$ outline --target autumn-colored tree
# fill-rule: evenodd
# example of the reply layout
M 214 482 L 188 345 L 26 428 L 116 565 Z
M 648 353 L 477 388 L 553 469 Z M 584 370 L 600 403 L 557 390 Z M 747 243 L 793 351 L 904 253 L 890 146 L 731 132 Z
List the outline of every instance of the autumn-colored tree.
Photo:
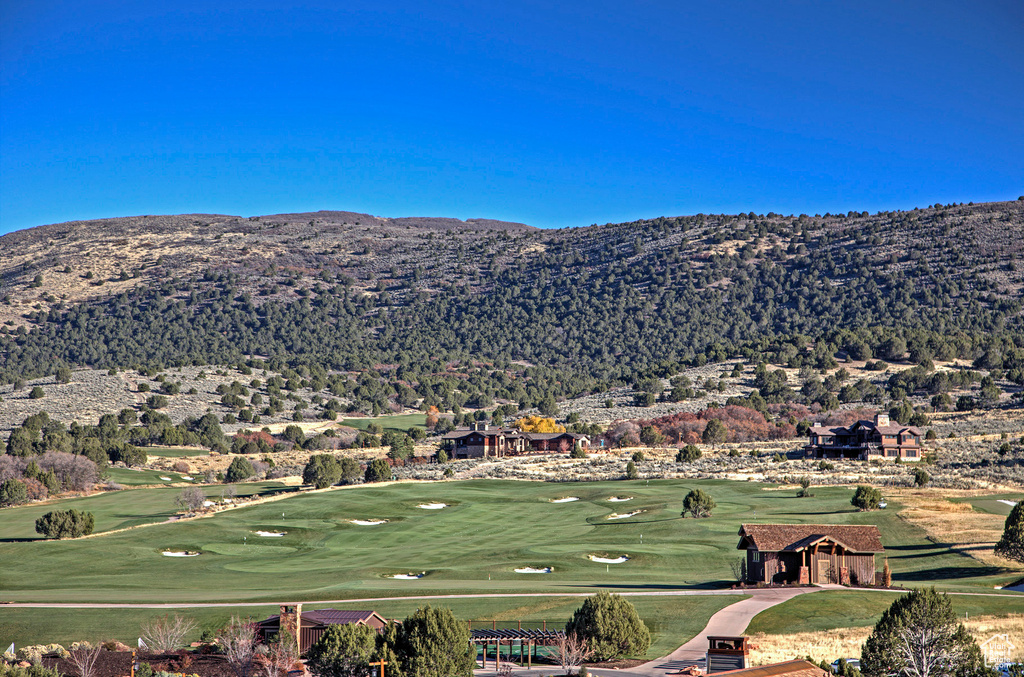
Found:
M 430 406 L 427 411 L 425 425 L 427 429 L 432 430 L 435 428 L 439 420 L 439 409 L 435 406 Z
M 531 415 L 517 420 L 514 425 L 523 432 L 542 433 L 558 433 L 565 432 L 565 427 L 557 424 L 553 418 L 546 418 L 535 415 Z

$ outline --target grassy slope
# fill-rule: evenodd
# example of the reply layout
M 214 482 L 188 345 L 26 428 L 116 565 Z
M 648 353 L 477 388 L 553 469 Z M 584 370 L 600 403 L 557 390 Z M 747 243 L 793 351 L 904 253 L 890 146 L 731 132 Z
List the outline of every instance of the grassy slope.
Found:
M 10 542 L 26 539 L 42 541 L 42 537 L 34 531 L 34 523 L 37 518 L 50 511 L 75 509 L 92 512 L 95 518 L 95 529 L 97 533 L 157 522 L 163 522 L 179 511 L 174 501 L 183 489 L 169 487 L 154 489 L 138 489 L 103 493 L 81 498 L 63 499 L 56 503 L 28 505 L 3 509 L 0 513 L 0 543 L 9 542 L 0 548 L 11 548 Z M 243 483 L 235 485 L 238 496 L 247 496 L 255 494 L 273 494 L 283 489 L 291 490 L 278 482 Z M 224 487 L 220 485 L 201 485 L 208 497 L 219 498 Z M 35 554 L 27 550 L 14 549 L 22 556 L 30 558 Z M 4 589 L 4 576 L 0 572 L 0 590 Z M 82 544 L 98 539 L 87 539 L 76 543 Z M 155 473 L 178 478 L 177 474 Z M 57 545 L 72 545 L 66 542 Z
M 54 641 L 65 644 L 82 639 L 95 640 L 115 638 L 133 645 L 143 622 L 167 614 L 164 610 L 81 609 L 75 610 L 35 609 L 5 609 L 0 606 L 0 639 L 21 645 Z M 702 596 L 698 597 L 676 597 L 630 598 L 653 633 L 649 657 L 664 655 L 697 634 L 706 624 L 711 615 L 721 608 L 744 598 L 740 596 Z M 448 606 L 462 620 L 522 621 L 540 626 L 540 620 L 560 628 L 582 601 L 578 598 L 552 597 L 546 598 L 443 600 L 429 601 L 432 606 Z M 277 606 L 181 610 L 177 613 L 195 618 L 199 626 L 192 639 L 197 639 L 202 629 L 217 629 L 233 614 L 261 619 L 277 612 Z M 404 618 L 428 601 L 402 601 L 367 604 L 331 604 L 333 608 L 372 609 L 388 618 Z M 310 609 L 323 605 L 309 605 Z
M 206 456 L 210 456 L 210 450 L 205 448 L 180 448 L 158 447 L 142 447 L 142 450 L 146 452 L 148 456 L 155 457 L 161 457 L 178 458 L 185 457 Z
M 685 587 L 719 587 L 732 581 L 730 566 L 738 557 L 736 531 L 741 521 L 877 523 L 881 528 L 897 584 L 929 582 L 951 589 L 989 589 L 1015 577 L 929 542 L 918 529 L 896 518 L 894 509 L 869 513 L 852 512 L 847 488 L 819 488 L 813 498 L 796 499 L 791 491 L 765 491 L 761 484 L 718 481 L 651 481 L 561 484 L 483 480 L 479 481 L 366 486 L 302 496 L 223 513 L 208 519 L 152 527 L 78 542 L 0 542 L 0 598 L 22 601 L 269 601 L 491 591 L 582 591 L 602 587 L 645 590 Z M 76 507 L 94 510 L 100 530 L 148 521 L 162 521 L 177 491 L 173 489 L 147 489 L 80 499 Z M 679 518 L 680 500 L 687 488 L 699 485 L 712 493 L 719 505 L 712 520 L 686 520 Z M 32 538 L 32 521 L 46 509 L 34 506 L 2 511 L 0 538 Z M 587 554 L 618 555 L 630 554 L 629 563 L 607 567 L 587 560 Z M 202 557 L 183 559 L 161 557 L 162 549 L 203 551 Z M 550 575 L 520 575 L 511 570 L 521 566 L 554 566 Z M 384 576 L 411 571 L 429 571 L 423 580 L 399 581 Z M 386 518 L 392 522 L 374 527 L 352 525 L 347 519 Z M 609 522 L 607 515 L 628 510 L 646 510 L 634 518 Z M 439 511 L 417 509 L 418 502 L 443 501 L 453 506 Z M 262 540 L 253 534 L 258 530 L 288 531 L 284 538 Z M 552 504 L 549 500 L 568 494 L 582 497 L 574 503 Z M 608 503 L 607 497 L 625 494 L 636 496 L 630 503 Z
M 385 416 L 374 418 L 353 418 L 341 420 L 339 424 L 362 430 L 365 430 L 370 423 L 376 423 L 382 426 L 383 430 L 391 430 L 404 432 L 415 426 L 424 427 L 426 423 L 426 414 L 405 414 L 403 415 Z
M 748 633 L 786 634 L 827 630 L 835 628 L 872 626 L 898 595 L 894 593 L 877 591 L 826 591 L 798 597 L 762 612 L 755 617 L 748 628 Z M 1024 597 L 952 595 L 953 608 L 959 616 L 1024 614 Z

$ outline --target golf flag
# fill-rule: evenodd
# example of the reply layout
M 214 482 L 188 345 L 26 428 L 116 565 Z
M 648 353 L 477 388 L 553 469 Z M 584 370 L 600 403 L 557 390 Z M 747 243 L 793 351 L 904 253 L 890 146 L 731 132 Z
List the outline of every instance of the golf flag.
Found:
M 15 654 L 15 646 L 13 642 L 8 648 L 5 653 Z

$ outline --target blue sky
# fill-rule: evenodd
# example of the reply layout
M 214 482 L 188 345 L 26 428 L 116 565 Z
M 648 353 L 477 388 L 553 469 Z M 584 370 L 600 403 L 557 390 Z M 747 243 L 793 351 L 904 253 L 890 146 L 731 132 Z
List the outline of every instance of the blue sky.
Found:
M 798 2 L 421 2 L 143 2 L 0 0 L 0 232 L 67 220 L 143 214 L 208 212 L 249 215 L 337 208 L 394 217 L 416 215 L 500 218 L 545 227 L 585 225 L 664 215 L 746 211 L 791 213 L 908 208 L 941 202 L 1013 199 L 1024 193 L 1024 5 L 1017 0 L 900 2 L 810 0 Z

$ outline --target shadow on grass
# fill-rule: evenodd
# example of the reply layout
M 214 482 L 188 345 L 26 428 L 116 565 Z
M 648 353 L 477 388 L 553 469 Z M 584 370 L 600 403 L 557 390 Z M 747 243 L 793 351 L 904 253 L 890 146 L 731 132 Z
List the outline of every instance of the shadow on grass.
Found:
M 992 576 L 1005 573 L 1006 569 L 993 566 L 981 566 L 979 567 L 939 567 L 908 572 L 894 573 L 893 580 L 919 582 L 937 580 L 971 579 L 986 576 Z
M 733 581 L 709 581 L 692 584 L 630 584 L 626 583 L 618 584 L 571 584 L 564 587 L 592 589 L 644 590 L 687 591 L 733 591 L 732 586 L 737 583 Z M 736 594 L 747 594 L 741 589 L 735 589 Z

